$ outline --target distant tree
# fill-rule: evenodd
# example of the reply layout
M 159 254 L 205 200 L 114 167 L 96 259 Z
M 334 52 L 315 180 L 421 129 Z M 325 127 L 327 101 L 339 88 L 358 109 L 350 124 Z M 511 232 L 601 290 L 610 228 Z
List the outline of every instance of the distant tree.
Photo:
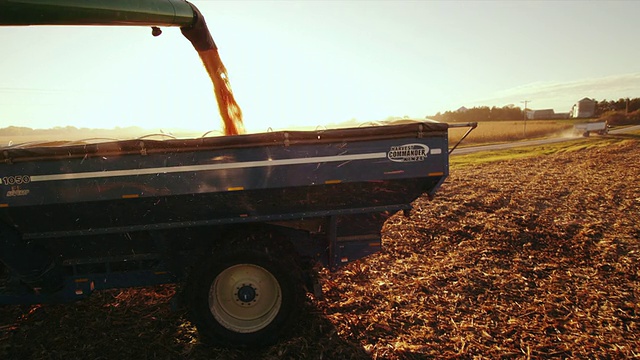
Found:
M 640 110 L 640 98 L 634 98 L 632 99 L 626 99 L 628 102 L 628 112 L 631 113 Z

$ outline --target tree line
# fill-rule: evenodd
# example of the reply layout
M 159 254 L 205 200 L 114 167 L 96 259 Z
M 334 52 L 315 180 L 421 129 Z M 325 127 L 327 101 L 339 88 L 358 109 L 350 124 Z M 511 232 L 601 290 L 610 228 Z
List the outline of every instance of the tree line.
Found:
M 438 112 L 436 115 L 430 116 L 435 120 L 442 122 L 452 122 L 459 121 L 463 122 L 480 121 L 490 121 L 505 120 L 524 119 L 524 110 L 511 104 L 506 106 L 500 107 L 495 106 L 491 107 L 485 106 L 475 107 L 468 109 L 452 111 L 446 111 L 443 113 Z
M 468 109 L 440 112 L 430 117 L 437 121 L 446 122 L 455 122 L 488 121 L 511 120 L 524 119 L 525 114 L 525 110 L 531 110 L 512 105 L 502 106 L 504 107 L 495 107 L 481 106 Z M 595 116 L 598 117 L 609 112 L 621 112 L 630 113 L 640 109 L 640 98 L 622 98 L 618 100 L 608 100 L 596 101 Z
M 596 104 L 596 116 L 598 116 L 612 111 L 630 113 L 635 111 L 640 110 L 640 98 L 635 98 L 631 99 L 629 98 L 623 99 L 621 98 L 616 101 L 612 100 L 607 101 L 607 100 L 598 101 Z

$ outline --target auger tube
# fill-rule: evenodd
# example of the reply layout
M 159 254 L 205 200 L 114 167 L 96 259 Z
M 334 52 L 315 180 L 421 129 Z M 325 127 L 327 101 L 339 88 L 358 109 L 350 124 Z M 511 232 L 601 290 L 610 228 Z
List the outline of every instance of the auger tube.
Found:
M 91 25 L 114 26 L 172 26 L 187 27 L 193 25 L 195 21 L 195 13 L 191 4 L 182 0 L 0 0 L 0 25 L 15 26 L 42 25 Z
M 175 27 L 180 27 L 183 34 L 192 44 L 198 52 L 217 48 L 206 25 L 204 18 L 198 9 L 192 4 L 183 0 L 0 0 L 0 26 L 60 25 L 128 26 Z

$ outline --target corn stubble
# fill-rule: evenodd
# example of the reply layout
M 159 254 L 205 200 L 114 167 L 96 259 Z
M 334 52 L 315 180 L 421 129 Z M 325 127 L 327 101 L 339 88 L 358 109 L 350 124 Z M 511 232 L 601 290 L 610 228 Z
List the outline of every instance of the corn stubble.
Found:
M 421 197 L 408 217 L 394 215 L 384 228 L 384 251 L 361 262 L 353 263 L 337 274 L 323 274 L 325 299 L 309 299 L 307 315 L 293 331 L 293 336 L 270 348 L 248 352 L 203 347 L 197 344 L 195 331 L 180 312 L 171 313 L 169 303 L 173 286 L 100 292 L 85 301 L 70 305 L 49 305 L 29 308 L 8 306 L 0 307 L 0 358 L 151 358 L 242 359 L 250 356 L 268 359 L 297 359 L 550 358 L 628 358 L 640 355 L 639 327 L 640 291 L 640 186 L 639 141 L 627 141 L 614 146 L 456 169 L 433 201 Z

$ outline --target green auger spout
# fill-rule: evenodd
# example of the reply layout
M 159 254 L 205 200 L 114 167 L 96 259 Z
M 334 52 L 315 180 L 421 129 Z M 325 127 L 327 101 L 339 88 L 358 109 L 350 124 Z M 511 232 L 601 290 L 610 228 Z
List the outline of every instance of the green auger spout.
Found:
M 180 27 L 184 36 L 188 38 L 198 51 L 215 48 L 215 44 L 211 38 L 202 15 L 194 5 L 184 0 L 0 0 L 0 26 L 59 25 L 118 26 L 151 26 L 155 36 L 160 34 L 159 27 Z

